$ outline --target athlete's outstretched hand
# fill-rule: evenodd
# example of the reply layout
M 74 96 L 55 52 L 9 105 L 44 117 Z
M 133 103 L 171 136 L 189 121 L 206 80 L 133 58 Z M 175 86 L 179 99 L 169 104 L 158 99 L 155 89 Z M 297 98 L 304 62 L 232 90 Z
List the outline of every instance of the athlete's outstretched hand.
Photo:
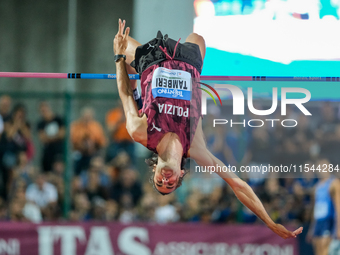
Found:
M 120 18 L 119 20 L 119 28 L 118 32 L 115 37 L 113 43 L 113 50 L 115 54 L 125 54 L 128 44 L 128 36 L 131 28 L 127 27 L 124 34 L 124 30 L 126 21 L 124 19 L 122 22 Z
M 292 232 L 292 231 L 287 230 L 285 227 L 280 224 L 275 224 L 274 226 L 270 228 L 272 231 L 281 237 L 285 239 L 292 238 L 296 238 L 297 236 L 298 235 L 302 233 L 303 227 L 301 227 Z

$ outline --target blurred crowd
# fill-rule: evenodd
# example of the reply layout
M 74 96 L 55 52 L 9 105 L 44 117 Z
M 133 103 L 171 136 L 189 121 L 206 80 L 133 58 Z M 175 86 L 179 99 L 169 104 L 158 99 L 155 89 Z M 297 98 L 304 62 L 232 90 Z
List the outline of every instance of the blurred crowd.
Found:
M 251 223 L 260 222 L 257 218 L 237 200 L 229 186 L 220 178 L 209 173 L 196 173 L 191 170 L 189 175 L 184 178 L 182 186 L 172 194 L 163 197 L 154 191 L 148 179 L 149 173 L 141 173 L 135 146 L 126 130 L 124 116 L 121 105 L 107 112 L 105 123 L 97 122 L 93 108 L 87 107 L 83 109 L 78 119 L 73 121 L 70 128 L 70 138 L 72 146 L 73 175 L 70 181 L 71 207 L 69 212 L 64 212 L 65 190 L 65 142 L 66 130 L 63 116 L 58 116 L 46 101 L 39 104 L 40 122 L 31 124 L 27 118 L 26 105 L 20 104 L 12 105 L 12 99 L 4 94 L 0 99 L 0 220 L 39 222 L 68 219 L 72 221 L 84 221 L 88 220 L 130 222 L 155 222 L 162 223 L 184 221 L 196 222 Z M 287 118 L 296 119 L 299 124 L 294 128 L 285 128 L 280 125 L 274 127 L 253 128 L 236 126 L 219 125 L 215 128 L 211 128 L 211 119 L 221 117 L 220 109 L 213 111 L 204 118 L 204 129 L 208 148 L 222 161 L 233 166 L 270 164 L 275 165 L 291 165 L 317 164 L 318 160 L 325 157 L 334 165 L 340 164 L 340 124 L 336 107 L 330 103 L 320 101 L 313 109 L 313 115 L 321 118 L 307 117 L 292 109 L 288 111 Z M 261 200 L 269 214 L 276 222 L 284 224 L 290 223 L 305 224 L 311 221 L 313 188 L 318 181 L 318 172 L 309 171 L 296 176 L 277 176 L 281 178 L 252 174 L 245 174 L 240 176 L 249 183 Z M 39 139 L 39 144 L 34 144 L 31 137 L 35 134 Z M 41 157 L 34 161 L 38 150 L 41 150 Z M 189 161 L 188 168 L 195 163 Z

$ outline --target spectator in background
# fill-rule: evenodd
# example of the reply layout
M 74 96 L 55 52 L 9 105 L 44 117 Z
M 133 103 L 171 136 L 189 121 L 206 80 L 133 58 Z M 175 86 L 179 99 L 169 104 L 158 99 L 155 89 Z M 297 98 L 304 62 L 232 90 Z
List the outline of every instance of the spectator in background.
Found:
M 326 133 L 330 131 L 330 132 L 334 130 L 334 126 L 339 123 L 339 121 L 336 116 L 334 107 L 332 105 L 330 102 L 324 102 L 321 106 L 320 110 L 320 114 L 321 118 L 319 122 L 318 129 L 319 130 L 323 132 L 321 133 Z
M 143 185 L 143 196 L 141 197 L 140 204 L 139 219 L 144 222 L 153 222 L 154 220 L 155 208 L 157 207 L 158 203 L 158 198 L 152 186 L 151 187 L 147 181 Z M 188 204 L 189 202 L 191 200 L 188 200 Z
M 119 105 L 115 108 L 108 112 L 106 116 L 106 125 L 108 130 L 110 134 L 110 143 L 107 149 L 106 161 L 109 161 L 116 157 L 120 151 L 124 150 L 130 155 L 134 155 L 134 150 L 135 145 L 128 132 L 126 128 L 126 121 L 122 106 L 121 101 L 119 101 Z M 135 157 L 131 157 L 132 159 Z
M 132 206 L 136 206 L 143 194 L 141 184 L 138 180 L 136 171 L 135 171 L 131 169 L 127 169 L 123 170 L 118 181 L 111 186 L 110 193 L 110 197 L 121 205 L 123 202 L 127 200 L 127 197 L 131 198 L 131 200 Z
M 27 201 L 26 197 L 25 196 L 25 190 L 22 188 L 18 188 L 20 189 L 17 189 L 14 195 L 14 200 L 16 200 L 21 209 L 21 212 L 26 221 L 30 221 L 34 223 L 39 223 L 42 221 L 42 217 L 40 209 L 36 204 L 30 201 Z
M 321 107 L 321 119 L 318 125 L 318 129 L 316 131 L 316 135 L 318 142 L 320 146 L 320 156 L 329 158 L 332 164 L 336 164 L 340 163 L 338 159 L 340 144 L 340 138 L 339 121 L 336 116 L 334 107 L 329 102 L 325 102 Z
M 214 119 L 218 119 L 221 118 L 221 109 L 213 104 L 210 104 L 207 110 L 208 114 L 206 117 L 206 122 L 204 122 L 204 129 L 207 145 L 210 151 L 220 160 L 226 164 L 236 165 L 237 163 L 234 157 L 233 153 L 231 149 L 226 142 L 222 138 L 226 137 L 227 131 L 227 125 L 218 125 L 215 127 L 207 123 L 212 123 Z
M 82 192 L 83 192 L 83 188 L 82 184 L 81 179 L 79 176 L 75 176 L 72 180 L 71 189 L 72 196 L 76 195 L 74 194 L 78 194 Z
M 226 137 L 226 127 L 225 127 L 221 125 L 217 125 L 215 129 L 214 128 L 214 133 L 208 137 L 207 135 L 207 145 L 208 147 L 215 156 L 220 160 L 226 164 L 236 165 L 237 163 L 231 148 L 228 145 L 221 137 Z
M 168 196 L 163 196 L 159 198 L 159 205 L 155 210 L 155 221 L 162 224 L 172 222 L 177 222 L 180 218 L 176 208 L 173 204 L 175 200 L 174 196 L 174 192 Z
M 84 108 L 82 111 L 81 116 L 79 120 L 75 121 L 71 124 L 71 140 L 74 150 L 76 151 L 75 156 L 75 174 L 79 175 L 82 170 L 86 170 L 90 163 L 91 158 L 99 152 L 106 144 L 106 138 L 101 124 L 94 120 L 94 110 L 91 108 Z
M 62 119 L 58 116 L 54 114 L 51 108 L 47 102 L 41 102 L 39 108 L 41 116 L 41 120 L 38 123 L 37 127 L 39 134 L 39 139 L 43 146 L 42 159 L 42 170 L 46 172 L 52 170 L 52 165 L 58 155 L 63 155 L 63 151 L 65 134 L 65 127 Z
M 219 205 L 212 209 L 214 209 L 213 218 L 214 222 L 224 222 L 235 223 L 237 220 L 238 212 L 240 209 L 240 204 L 238 200 L 235 196 L 232 196 L 233 191 L 232 190 L 228 185 L 224 185 L 221 194 L 216 193 L 216 191 L 214 192 L 215 196 L 213 196 L 218 198 L 216 194 L 220 196 Z
M 22 181 L 25 185 L 29 185 L 32 181 L 34 176 L 35 170 L 28 160 L 25 152 L 19 152 L 17 160 L 17 164 L 14 168 L 12 172 L 11 179 L 10 179 L 8 184 L 10 189 L 9 192 L 10 195 L 14 193 L 14 192 L 17 188 L 17 183 Z
M 287 136 L 282 142 L 282 147 L 281 145 L 282 150 L 280 153 L 275 155 L 276 164 L 278 165 L 282 164 L 283 166 L 287 166 L 291 164 L 294 165 L 300 165 L 309 160 L 309 151 L 303 150 L 298 141 L 293 137 L 289 137 Z
M 94 202 L 93 201 L 95 197 L 99 197 L 106 200 L 107 198 L 108 200 L 108 190 L 106 186 L 101 185 L 100 180 L 100 176 L 98 172 L 92 168 L 90 168 L 90 169 L 88 172 L 88 179 L 87 184 L 85 188 L 88 198 L 90 202 Z
M 4 122 L 6 122 L 10 120 L 11 116 L 11 106 L 12 102 L 11 97 L 8 96 L 8 95 L 4 95 L 0 97 L 0 114 Z
M 82 192 L 76 194 L 75 195 L 73 199 L 73 209 L 70 213 L 70 220 L 73 221 L 86 221 L 90 219 L 91 219 L 90 211 L 91 207 L 91 205 L 86 193 Z
M 50 183 L 54 185 L 57 189 L 58 195 L 58 207 L 59 209 L 62 208 L 64 195 L 64 176 L 65 165 L 63 159 L 62 161 L 62 157 L 57 157 L 53 163 L 52 167 L 52 171 L 46 174 L 46 180 Z
M 55 210 L 55 208 L 58 198 L 58 193 L 56 188 L 53 184 L 46 182 L 45 177 L 45 175 L 41 173 L 36 178 L 36 182 L 31 184 L 27 187 L 26 194 L 26 199 L 33 202 L 39 206 L 43 214 L 45 219 L 49 219 L 53 218 Z
M 106 201 L 100 197 L 94 197 L 92 201 L 92 218 L 95 220 L 104 221 L 106 217 L 105 213 L 106 205 Z
M 0 196 L 0 221 L 3 221 L 7 219 L 7 207 L 3 199 Z
M 309 172 L 304 171 L 302 174 L 301 178 L 297 178 L 294 184 L 294 194 L 300 197 L 302 197 L 303 201 L 303 205 L 308 205 L 311 203 L 312 197 L 314 190 L 315 185 L 317 184 L 318 180 L 314 171 L 307 171 Z M 304 166 L 311 167 L 311 166 L 316 163 L 312 161 L 307 161 L 304 165 Z
M 108 221 L 113 221 L 117 220 L 118 216 L 118 205 L 116 201 L 112 200 L 108 200 L 106 203 L 105 216 L 105 220 Z
M 248 130 L 240 125 L 233 125 L 228 131 L 226 135 L 225 142 L 228 146 L 229 147 L 228 152 L 231 151 L 233 157 L 238 165 L 244 165 L 248 158 L 248 154 L 250 138 L 251 138 L 248 132 Z M 232 156 L 226 156 L 226 158 L 230 157 Z
M 6 139 L 4 139 L 3 134 L 3 133 L 5 129 L 5 123 L 10 119 L 11 103 L 11 99 L 8 95 L 4 95 L 0 97 L 0 169 L 4 171 L 0 171 L 0 196 L 5 197 L 6 197 L 6 191 L 5 184 L 7 179 L 7 175 L 5 167 L 2 162 L 3 156 L 6 150 Z
M 96 156 L 91 159 L 89 169 L 85 171 L 85 170 L 81 172 L 80 177 L 79 175 L 81 184 L 80 185 L 82 190 L 86 191 L 89 201 L 94 205 L 98 205 L 98 209 L 102 208 L 102 204 L 98 201 L 101 199 L 107 200 L 108 196 L 109 176 L 107 175 L 105 167 L 103 158 L 99 156 Z
M 4 144 L 2 139 L 1 139 L 3 131 L 4 131 L 4 125 L 3 120 L 0 114 L 0 170 L 4 170 L 3 169 L 2 159 L 5 148 Z M 4 181 L 6 181 L 7 177 L 6 177 L 7 175 L 1 171 L 0 172 L 0 198 L 3 197 L 5 197 L 6 192 L 5 189 Z
M 26 118 L 26 110 L 24 105 L 19 104 L 14 107 L 13 112 L 10 119 L 6 122 L 5 126 L 5 130 L 1 138 L 4 139 L 6 149 L 3 157 L 4 165 L 11 169 L 15 164 L 17 156 L 20 151 L 25 151 L 29 160 L 33 157 L 33 144 L 31 140 L 31 134 L 30 125 Z
M 5 129 L 1 136 L 1 141 L 2 155 L 1 166 L 3 178 L 3 182 L 8 186 L 5 189 L 5 196 L 6 196 L 10 183 L 11 176 L 13 168 L 16 166 L 18 156 L 20 152 L 24 152 L 29 160 L 33 157 L 34 149 L 31 137 L 30 125 L 26 119 L 26 112 L 25 107 L 21 104 L 19 104 L 14 107 L 10 120 L 5 123 Z
M 118 180 L 120 176 L 120 172 L 129 167 L 131 163 L 131 158 L 125 151 L 121 151 L 115 158 L 111 160 L 110 164 L 107 167 L 107 172 L 110 177 L 112 183 L 116 183 Z
M 314 139 L 314 133 L 311 127 L 310 119 L 305 115 L 301 114 L 297 116 L 298 125 L 293 129 L 288 129 L 288 136 L 292 136 L 296 139 L 300 146 L 302 150 L 310 151 L 309 150 L 310 145 L 311 147 L 311 143 Z M 302 147 L 307 145 L 307 148 Z
M 90 178 L 89 177 L 91 171 L 96 172 L 98 175 L 99 180 L 99 185 L 104 187 L 108 187 L 110 183 L 110 179 L 106 171 L 103 158 L 99 156 L 96 156 L 91 159 L 89 169 L 81 172 L 80 176 L 83 188 L 84 186 L 85 188 L 88 184 Z
M 123 193 L 121 197 L 120 198 L 120 210 L 119 221 L 124 224 L 128 224 L 133 222 L 137 220 L 137 212 L 135 206 L 134 208 L 133 199 L 130 193 Z
M 190 221 L 195 222 L 199 220 L 200 207 L 200 203 L 199 202 L 202 197 L 202 194 L 198 193 L 192 192 L 189 196 L 186 203 L 182 205 L 184 206 L 183 207 L 181 211 L 181 217 L 183 221 Z
M 42 221 L 42 217 L 40 209 L 36 204 L 30 201 L 27 201 L 25 195 L 25 185 L 18 185 L 17 188 L 12 196 L 10 201 L 9 204 L 9 212 L 8 210 L 9 215 L 8 216 L 11 221 L 20 221 L 38 223 Z
M 203 223 L 210 223 L 212 220 L 212 214 L 214 210 L 212 207 L 212 201 L 208 198 L 210 197 L 206 197 L 202 196 L 198 201 L 199 207 L 198 205 L 199 210 L 197 215 L 196 215 L 190 220 L 194 221 L 198 220 Z
M 9 212 L 8 210 L 9 216 L 9 220 L 14 221 L 18 221 L 22 222 L 27 221 L 24 215 L 23 214 L 23 206 L 21 202 L 20 204 L 20 201 L 16 199 L 14 199 L 10 202 L 9 207 Z
M 252 139 L 250 145 L 250 151 L 249 160 L 254 163 L 257 164 L 267 164 L 271 163 L 272 153 L 272 147 L 273 141 L 268 131 L 264 128 L 257 128 L 259 129 L 254 129 L 252 133 Z
M 193 172 L 190 177 L 191 177 L 191 180 L 188 186 L 189 186 L 189 190 L 193 193 L 197 193 L 205 195 L 207 195 L 211 194 L 217 190 L 218 190 L 220 193 L 224 185 L 224 181 L 220 178 L 217 178 L 216 174 L 214 172 L 213 174 L 207 171 L 205 172 L 196 172 L 198 173 Z
M 260 167 L 262 164 L 267 166 L 271 163 L 273 154 L 273 150 L 272 148 L 273 144 L 273 140 L 269 132 L 264 128 L 254 128 L 252 133 L 252 137 L 247 157 L 247 161 L 249 161 L 251 166 L 256 166 Z M 262 184 L 263 186 L 267 174 L 255 172 L 250 172 L 245 174 L 249 179 L 248 184 L 253 188 L 256 193 L 258 189 L 262 189 Z

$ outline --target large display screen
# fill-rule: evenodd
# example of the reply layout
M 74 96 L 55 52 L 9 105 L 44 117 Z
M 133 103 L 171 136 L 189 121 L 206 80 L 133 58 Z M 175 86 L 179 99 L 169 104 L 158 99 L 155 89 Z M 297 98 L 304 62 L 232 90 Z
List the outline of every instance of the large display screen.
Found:
M 207 50 L 203 70 L 203 75 L 253 75 L 276 76 L 340 76 L 340 0 L 195 0 L 194 5 L 196 16 L 194 23 L 194 32 L 203 36 L 206 42 Z

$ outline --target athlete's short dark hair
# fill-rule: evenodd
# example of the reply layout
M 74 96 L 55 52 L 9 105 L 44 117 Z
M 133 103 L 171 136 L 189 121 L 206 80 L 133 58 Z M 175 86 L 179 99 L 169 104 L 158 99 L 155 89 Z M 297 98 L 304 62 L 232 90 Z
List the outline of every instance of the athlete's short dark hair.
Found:
M 151 158 L 145 160 L 146 164 L 150 167 L 151 171 L 151 175 L 149 179 L 150 182 L 155 190 L 162 195 L 167 195 L 171 193 L 165 193 L 161 192 L 157 189 L 155 185 L 154 178 L 155 173 L 153 170 L 154 165 L 157 165 L 158 161 L 158 155 L 155 153 L 154 153 Z M 176 187 L 176 189 L 180 187 L 182 184 L 183 179 L 188 172 L 189 174 L 189 169 L 187 169 L 185 168 L 186 160 L 183 156 L 182 158 L 181 165 L 181 170 L 184 170 L 184 173 L 182 177 L 179 177 Z

